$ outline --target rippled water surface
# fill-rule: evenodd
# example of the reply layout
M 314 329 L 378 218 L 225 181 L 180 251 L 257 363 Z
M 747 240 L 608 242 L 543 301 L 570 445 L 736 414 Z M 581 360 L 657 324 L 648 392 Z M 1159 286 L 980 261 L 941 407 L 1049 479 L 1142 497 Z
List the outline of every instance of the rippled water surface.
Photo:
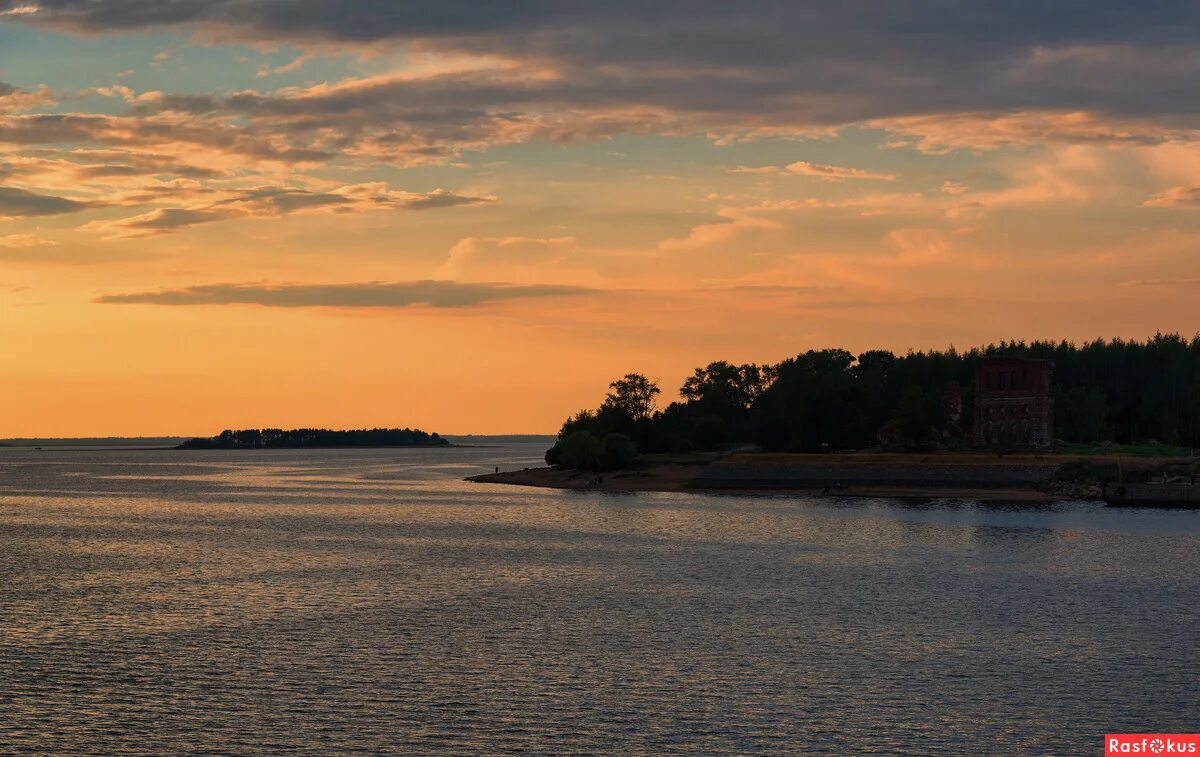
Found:
M 1103 732 L 1200 731 L 1200 512 L 1124 511 L 1080 503 L 1045 507 L 664 494 L 618 495 L 513 488 L 460 481 L 471 473 L 536 464 L 538 447 L 433 450 L 217 452 L 0 450 L 0 752 L 123 754 L 250 753 L 659 753 L 1100 754 Z

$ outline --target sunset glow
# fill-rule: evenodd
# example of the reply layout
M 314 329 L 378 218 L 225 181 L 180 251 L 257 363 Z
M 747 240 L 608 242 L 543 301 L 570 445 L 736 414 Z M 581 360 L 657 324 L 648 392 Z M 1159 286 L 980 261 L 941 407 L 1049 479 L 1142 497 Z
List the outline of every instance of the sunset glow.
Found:
M 0 415 L 4 436 L 211 434 L 231 426 L 413 426 L 445 433 L 554 432 L 567 414 L 598 404 L 611 380 L 634 369 L 659 380 L 669 395 L 698 366 L 713 360 L 772 362 L 819 347 L 925 349 L 1012 339 L 1084 339 L 1200 330 L 1200 115 L 1192 112 L 1200 58 L 1191 33 L 1200 14 L 1192 4 L 1095 4 L 1086 14 L 1020 2 L 948 9 L 944 3 L 405 3 L 386 13 L 358 11 L 359 4 L 191 0 L 169 3 L 0 0 Z

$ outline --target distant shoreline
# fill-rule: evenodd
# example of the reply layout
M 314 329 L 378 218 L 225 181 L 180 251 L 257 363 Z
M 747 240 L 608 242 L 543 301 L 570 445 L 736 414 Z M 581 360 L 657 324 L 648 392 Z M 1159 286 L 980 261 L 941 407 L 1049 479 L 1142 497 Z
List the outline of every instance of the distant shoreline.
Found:
M 170 448 L 195 437 L 187 436 L 147 436 L 145 437 L 48 437 L 44 438 L 28 437 L 16 437 L 0 439 L 0 448 L 13 448 L 17 449 L 42 447 L 47 449 L 54 448 L 75 447 L 104 448 L 122 447 L 149 448 Z
M 72 445 L 63 444 L 53 445 L 7 445 L 0 445 L 0 450 L 15 451 L 66 452 L 99 452 L 176 451 L 185 452 L 208 451 L 231 451 L 238 452 L 309 449 L 314 450 L 349 449 L 450 449 L 485 445 L 460 445 L 456 444 L 434 445 L 355 445 L 250 447 L 185 447 L 177 444 L 163 445 Z

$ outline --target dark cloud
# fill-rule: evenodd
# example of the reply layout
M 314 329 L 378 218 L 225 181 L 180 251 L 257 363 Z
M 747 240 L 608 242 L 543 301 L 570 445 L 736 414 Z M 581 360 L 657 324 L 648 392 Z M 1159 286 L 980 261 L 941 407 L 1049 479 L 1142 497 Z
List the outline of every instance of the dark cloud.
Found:
M 334 207 L 351 204 L 350 198 L 336 194 L 275 187 L 260 187 L 239 193 L 236 197 L 222 201 L 220 205 L 248 206 L 258 209 L 260 213 L 281 215 L 311 209 Z
M 234 197 L 222 201 L 213 207 L 228 206 L 236 208 L 250 215 L 281 215 L 308 210 L 330 209 L 339 212 L 355 209 L 400 210 L 424 210 L 491 203 L 495 198 L 463 195 L 442 189 L 436 189 L 428 193 L 416 193 L 391 190 L 383 182 L 343 186 L 328 192 L 279 187 L 258 187 L 238 192 Z
M 113 238 L 140 238 L 172 233 L 192 226 L 230 219 L 272 217 L 307 212 L 324 212 L 345 213 L 373 210 L 431 210 L 457 206 L 487 204 L 495 200 L 491 197 L 473 197 L 439 189 L 425 194 L 392 190 L 382 183 L 368 183 L 341 187 L 329 192 L 267 186 L 234 191 L 227 197 L 193 208 L 158 208 L 144 214 L 117 220 L 92 222 L 83 228 L 102 232 Z M 140 191 L 120 198 L 124 205 L 146 203 L 169 198 L 176 190 L 168 186 L 161 192 Z M 186 187 L 181 193 L 212 194 L 213 190 L 197 191 Z
M 470 0 L 363 0 L 335 4 L 324 0 L 42 0 L 38 13 L 13 17 L 20 21 L 97 33 L 189 26 L 252 41 L 341 44 L 417 41 L 447 49 L 545 60 L 566 74 L 562 84 L 577 106 L 620 100 L 701 115 L 762 110 L 793 122 L 840 123 L 945 110 L 1076 108 L 1136 114 L 1195 114 L 1194 82 L 1200 70 L 1200 56 L 1195 47 L 1200 5 L 1188 0 L 1096 0 L 976 2 L 861 0 L 833 3 L 816 0 L 526 0 L 508 3 L 481 3 Z M 182 107 L 201 112 L 212 104 L 200 95 Z M 227 103 L 236 110 L 251 110 L 253 99 Z M 23 0 L 0 0 L 0 10 L 29 4 Z M 503 108 L 503 93 L 495 92 L 488 107 Z M 460 115 L 467 117 L 482 101 L 472 99 Z
M 83 180 L 94 179 L 121 178 L 145 176 L 167 176 L 194 179 L 216 178 L 224 175 L 222 171 L 172 162 L 165 162 L 154 164 L 147 164 L 140 161 L 126 163 L 79 165 L 75 172 Z
M 475 197 L 462 195 L 443 189 L 436 189 L 426 194 L 416 196 L 406 201 L 402 201 L 398 206 L 410 209 L 419 210 L 446 208 L 467 205 L 485 204 L 494 201 L 490 197 Z
M 112 222 L 96 222 L 90 227 L 119 230 L 121 236 L 130 237 L 153 236 L 170 233 L 192 226 L 223 220 L 237 216 L 239 214 L 207 208 L 198 209 L 162 208 L 145 214 Z
M 197 187 L 197 181 L 181 182 L 177 180 L 197 180 L 218 178 L 228 175 L 225 171 L 191 165 L 165 156 L 126 150 L 91 150 L 79 149 L 67 151 L 48 149 L 28 149 L 19 152 L 19 163 L 0 162 L 0 178 L 18 178 L 28 183 L 45 176 L 74 179 L 82 183 L 111 180 L 167 177 L 177 184 L 185 183 Z M 170 190 L 170 185 L 142 187 L 148 193 Z
M 47 216 L 77 212 L 90 207 L 89 203 L 81 202 L 59 197 L 38 194 L 24 190 L 10 187 L 0 187 L 0 218 Z
M 267 161 L 291 164 L 322 163 L 335 156 L 330 152 L 312 147 L 291 145 L 280 141 L 279 133 L 254 127 L 243 127 L 197 119 L 137 118 L 92 114 L 71 114 L 0 115 L 0 143 L 19 147 L 67 144 L 95 144 L 140 150 L 169 146 L 206 150 Z
M 1068 0 L 1056 3 L 1016 0 L 1000 4 L 981 2 L 946 3 L 928 0 L 899 4 L 885 0 L 850 0 L 838 4 L 809 0 L 745 0 L 737 4 L 718 0 L 660 0 L 651 4 L 634 0 L 524 0 L 508 3 L 481 3 L 476 0 L 359 0 L 353 3 L 331 3 L 326 0 L 174 0 L 165 3 L 142 0 L 38 0 L 39 13 L 20 16 L 20 20 L 71 27 L 92 32 L 110 32 L 188 24 L 221 28 L 256 39 L 373 42 L 390 39 L 525 36 L 590 28 L 610 34 L 624 28 L 622 48 L 650 50 L 650 41 L 691 32 L 692 41 L 679 40 L 682 47 L 706 51 L 705 58 L 768 59 L 781 56 L 785 34 L 816 42 L 823 52 L 839 47 L 831 31 L 853 39 L 879 39 L 883 29 L 899 37 L 884 47 L 927 45 L 932 36 L 955 30 L 962 36 L 942 43 L 967 48 L 1018 34 L 1036 44 L 1072 38 L 1095 42 L 1134 37 L 1189 39 L 1198 12 L 1194 4 L 1183 0 L 1130 3 L 1117 0 Z M 729 41 L 743 41 L 724 50 L 708 49 L 706 35 L 719 32 Z M 31 5 L 27 0 L 0 0 L 0 11 Z M 580 46 L 581 41 L 545 39 L 543 45 Z M 776 31 L 767 44 L 750 44 L 766 30 Z
M 424 280 L 408 282 L 376 282 L 324 285 L 223 284 L 197 285 L 178 290 L 101 296 L 94 301 L 107 304 L 210 305 L 252 304 L 271 307 L 402 308 L 421 306 L 436 308 L 466 308 L 499 301 L 546 297 L 583 295 L 597 291 L 581 287 L 546 285 L 520 285 L 501 283 L 462 283 L 440 280 Z

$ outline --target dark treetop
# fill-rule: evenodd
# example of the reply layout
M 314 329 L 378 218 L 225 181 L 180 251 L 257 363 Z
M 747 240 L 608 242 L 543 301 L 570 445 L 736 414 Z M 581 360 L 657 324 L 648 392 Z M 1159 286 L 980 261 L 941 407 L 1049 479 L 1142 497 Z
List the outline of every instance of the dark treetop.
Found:
M 877 349 L 856 355 L 841 349 L 811 350 L 773 365 L 740 364 L 718 361 L 697 369 L 680 388 L 681 400 L 658 410 L 659 386 L 641 374 L 629 374 L 613 382 L 600 407 L 581 411 L 566 420 L 546 460 L 552 464 L 588 470 L 614 468 L 630 444 L 641 453 L 723 449 L 748 442 L 767 450 L 807 452 L 872 448 L 880 443 L 880 430 L 889 425 L 895 429 L 895 445 L 910 450 L 967 443 L 976 395 L 975 367 L 987 357 L 1038 358 L 1053 361 L 1054 437 L 1073 444 L 1162 444 L 1189 447 L 1200 445 L 1200 335 L 1187 339 L 1175 334 L 1158 334 L 1146 340 L 1100 339 L 1080 344 L 1063 341 L 1007 342 L 966 350 L 896 353 Z M 953 426 L 942 401 L 946 385 L 953 383 L 962 388 L 957 434 L 942 433 Z

